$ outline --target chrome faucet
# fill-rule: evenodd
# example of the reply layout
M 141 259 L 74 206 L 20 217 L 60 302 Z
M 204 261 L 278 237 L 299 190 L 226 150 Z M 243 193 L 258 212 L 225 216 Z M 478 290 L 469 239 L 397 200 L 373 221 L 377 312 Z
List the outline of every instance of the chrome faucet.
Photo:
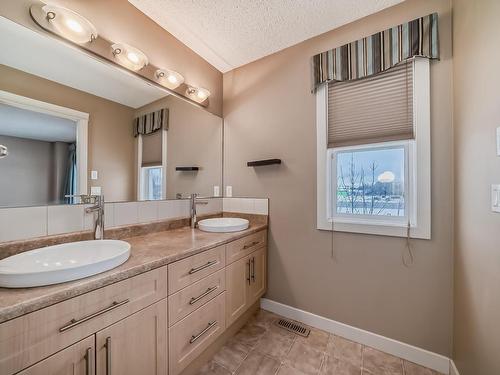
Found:
M 197 224 L 197 213 L 196 206 L 199 204 L 208 204 L 208 201 L 201 201 L 197 199 L 199 199 L 198 194 L 194 193 L 192 193 L 190 197 L 190 225 L 192 229 L 196 228 Z
M 94 240 L 104 240 L 104 195 L 65 195 L 66 198 L 79 198 L 85 203 L 93 203 L 94 205 L 90 207 L 85 208 L 85 213 L 90 213 L 97 212 L 97 217 L 94 224 Z

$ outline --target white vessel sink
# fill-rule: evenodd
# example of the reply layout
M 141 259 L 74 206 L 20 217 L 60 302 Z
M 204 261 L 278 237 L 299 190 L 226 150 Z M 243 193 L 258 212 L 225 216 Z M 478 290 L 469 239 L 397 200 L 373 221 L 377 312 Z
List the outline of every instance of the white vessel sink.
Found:
M 114 268 L 125 262 L 130 257 L 130 246 L 127 242 L 116 240 L 95 240 L 67 243 L 33 250 L 22 253 L 0 260 L 0 287 L 15 288 L 31 287 L 55 284 L 91 276 Z
M 249 221 L 245 219 L 239 218 L 214 218 L 202 220 L 198 222 L 198 226 L 200 230 L 208 232 L 233 232 L 245 230 L 249 227 Z

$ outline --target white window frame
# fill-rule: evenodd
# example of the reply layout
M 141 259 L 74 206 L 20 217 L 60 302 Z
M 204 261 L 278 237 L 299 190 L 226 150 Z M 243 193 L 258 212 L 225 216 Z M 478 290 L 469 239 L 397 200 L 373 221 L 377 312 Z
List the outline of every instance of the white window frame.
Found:
M 408 151 L 405 171 L 406 177 L 404 182 L 409 184 L 408 189 L 409 195 L 406 206 L 410 221 L 410 234 L 411 238 L 431 239 L 431 154 L 430 131 L 430 68 L 428 59 L 420 58 L 415 58 L 413 66 L 414 71 L 413 104 L 416 140 L 407 142 Z M 408 216 L 405 222 L 401 220 L 387 220 L 387 218 L 368 218 L 363 214 L 361 218 L 335 216 L 332 222 L 329 210 L 332 206 L 330 200 L 332 184 L 332 175 L 329 160 L 335 152 L 346 148 L 337 148 L 328 150 L 328 108 L 327 85 L 323 85 L 316 91 L 317 161 L 317 229 L 323 230 L 403 237 L 407 237 Z M 355 149 L 395 145 L 394 141 L 374 145 L 356 146 Z
M 70 120 L 76 123 L 76 155 L 77 173 L 76 180 L 77 189 L 74 195 L 86 195 L 88 191 L 87 167 L 88 163 L 88 130 L 89 114 L 69 108 L 41 101 L 18 95 L 6 91 L 0 90 L 0 103 L 18 108 L 49 115 Z M 74 200 L 79 203 L 79 197 Z

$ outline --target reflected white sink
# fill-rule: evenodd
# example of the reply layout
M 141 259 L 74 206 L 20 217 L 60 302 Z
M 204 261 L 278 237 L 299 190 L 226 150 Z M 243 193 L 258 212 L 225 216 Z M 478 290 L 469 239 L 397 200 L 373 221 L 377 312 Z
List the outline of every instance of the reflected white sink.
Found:
M 130 257 L 130 246 L 127 242 L 116 240 L 95 240 L 67 243 L 33 250 L 22 253 L 0 260 L 0 287 L 17 288 L 40 286 L 61 283 L 94 275 L 114 268 L 125 262 Z
M 249 221 L 245 219 L 239 218 L 214 218 L 202 220 L 198 222 L 198 226 L 200 230 L 208 232 L 233 232 L 245 230 L 249 227 Z

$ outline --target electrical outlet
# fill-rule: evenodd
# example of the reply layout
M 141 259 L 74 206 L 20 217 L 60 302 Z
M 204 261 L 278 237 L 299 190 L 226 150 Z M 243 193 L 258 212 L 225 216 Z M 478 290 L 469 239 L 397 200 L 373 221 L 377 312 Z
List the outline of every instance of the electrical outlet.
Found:
M 218 186 L 214 186 L 213 192 L 213 196 L 215 197 L 219 197 L 220 195 L 220 187 Z
M 101 195 L 101 192 L 102 190 L 100 186 L 92 186 L 91 189 L 91 195 Z
M 98 178 L 98 171 L 94 170 L 92 170 L 91 173 L 91 180 L 97 180 Z
M 232 197 L 233 193 L 232 188 L 232 186 L 226 186 L 226 197 Z

